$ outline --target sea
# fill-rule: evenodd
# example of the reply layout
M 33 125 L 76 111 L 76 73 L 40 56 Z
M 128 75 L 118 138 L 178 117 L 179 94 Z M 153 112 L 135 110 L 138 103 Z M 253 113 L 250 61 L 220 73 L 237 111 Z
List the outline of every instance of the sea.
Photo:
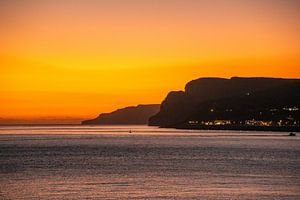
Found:
M 141 126 L 83 126 L 79 125 L 41 126 L 0 126 L 0 199 L 4 200 L 31 199 L 128 199 L 188 199 L 215 200 L 255 200 L 259 199 L 274 200 L 300 200 L 300 134 L 294 137 L 288 136 L 288 132 L 220 131 L 164 129 L 155 127 Z

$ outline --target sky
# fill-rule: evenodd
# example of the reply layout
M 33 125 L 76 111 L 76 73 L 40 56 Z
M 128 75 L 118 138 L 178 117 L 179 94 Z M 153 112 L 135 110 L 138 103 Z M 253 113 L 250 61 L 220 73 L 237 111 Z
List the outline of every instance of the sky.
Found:
M 202 77 L 220 77 L 229 78 L 233 76 L 250 77 L 271 77 L 300 78 L 300 1 L 294 0 L 124 0 L 0 0 L 0 123 L 77 123 L 81 120 L 96 117 L 99 113 L 108 112 L 129 105 L 160 103 L 170 90 L 183 90 L 186 83 L 191 80 Z

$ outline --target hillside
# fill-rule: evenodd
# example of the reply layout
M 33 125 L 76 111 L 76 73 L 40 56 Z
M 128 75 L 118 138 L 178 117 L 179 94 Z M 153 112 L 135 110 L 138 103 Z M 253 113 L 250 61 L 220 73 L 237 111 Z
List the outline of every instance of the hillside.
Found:
M 120 109 L 117 110 L 110 113 L 106 113 L 100 114 L 97 118 L 89 120 L 82 121 L 82 124 L 90 124 L 109 125 L 119 125 L 124 124 L 122 125 L 137 124 L 147 124 L 148 122 L 149 117 L 155 114 L 159 111 L 160 105 L 158 104 L 151 104 L 149 105 L 141 105 L 128 107 Z
M 261 78 L 242 78 L 234 77 L 230 79 L 214 78 L 203 78 L 192 81 L 187 84 L 184 91 L 170 92 L 164 101 L 162 102 L 160 111 L 149 119 L 149 125 L 153 125 L 163 127 L 178 127 L 190 121 L 225 119 L 244 119 L 253 118 L 254 113 L 260 112 L 265 109 L 283 109 L 284 107 L 299 106 L 299 79 Z M 231 112 L 225 113 L 226 110 Z M 279 116 L 277 112 L 276 116 Z

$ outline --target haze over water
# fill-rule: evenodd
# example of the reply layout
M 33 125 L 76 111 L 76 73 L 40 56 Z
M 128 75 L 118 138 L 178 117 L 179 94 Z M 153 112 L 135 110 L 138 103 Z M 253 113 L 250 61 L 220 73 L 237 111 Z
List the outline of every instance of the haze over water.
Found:
M 143 126 L 0 126 L 0 199 L 146 199 L 300 199 L 300 137 L 287 137 L 287 133 L 262 132 L 204 131 L 189 131 L 169 129 L 161 129 Z

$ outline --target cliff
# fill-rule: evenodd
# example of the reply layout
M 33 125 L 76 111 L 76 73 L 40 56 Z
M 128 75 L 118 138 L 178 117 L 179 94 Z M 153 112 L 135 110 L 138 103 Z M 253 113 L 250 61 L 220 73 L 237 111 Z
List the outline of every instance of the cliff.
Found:
M 163 127 L 179 127 L 191 120 L 226 119 L 231 117 L 224 116 L 225 110 L 235 110 L 227 115 L 235 116 L 235 120 L 240 117 L 243 118 L 253 117 L 248 113 L 252 110 L 258 111 L 264 109 L 271 109 L 271 107 L 281 107 L 299 104 L 299 83 L 299 79 L 262 78 L 244 78 L 234 77 L 230 79 L 216 78 L 202 78 L 189 82 L 186 86 L 184 91 L 170 92 L 162 103 L 160 111 L 149 119 L 149 125 L 153 125 Z M 222 110 L 222 112 L 218 113 L 217 109 Z
M 148 122 L 149 117 L 155 114 L 159 111 L 160 105 L 158 104 L 153 104 L 149 105 L 141 105 L 128 107 L 120 109 L 117 110 L 110 113 L 106 113 L 100 114 L 97 118 L 89 120 L 83 121 L 82 120 L 82 124 L 88 124 L 109 125 L 116 125 L 143 124 L 147 124 Z

